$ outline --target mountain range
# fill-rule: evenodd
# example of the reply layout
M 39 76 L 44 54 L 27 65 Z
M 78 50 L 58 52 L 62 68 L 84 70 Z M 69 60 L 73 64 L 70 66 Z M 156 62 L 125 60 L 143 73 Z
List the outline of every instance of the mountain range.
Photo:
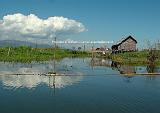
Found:
M 38 44 L 30 42 L 24 41 L 10 40 L 1 40 L 0 43 L 0 47 L 10 47 L 8 46 L 13 47 L 25 46 L 29 46 L 35 48 L 51 48 L 52 46 L 51 45 L 43 44 Z

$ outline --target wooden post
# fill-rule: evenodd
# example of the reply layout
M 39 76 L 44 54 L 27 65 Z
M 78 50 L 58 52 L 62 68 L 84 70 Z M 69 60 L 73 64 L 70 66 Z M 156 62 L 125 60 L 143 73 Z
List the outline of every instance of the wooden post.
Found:
M 92 45 L 92 60 L 94 57 L 93 49 L 94 49 Z
M 54 72 L 56 76 L 56 65 L 55 67 L 56 63 L 55 65 L 56 55 L 56 36 L 54 39 L 55 43 L 54 41 Z
M 10 54 L 10 48 L 9 46 L 8 55 L 9 57 Z
M 56 78 L 55 77 L 57 76 L 54 76 L 53 81 L 54 92 L 54 96 L 56 92 Z
M 84 53 L 85 51 L 85 42 L 84 44 Z

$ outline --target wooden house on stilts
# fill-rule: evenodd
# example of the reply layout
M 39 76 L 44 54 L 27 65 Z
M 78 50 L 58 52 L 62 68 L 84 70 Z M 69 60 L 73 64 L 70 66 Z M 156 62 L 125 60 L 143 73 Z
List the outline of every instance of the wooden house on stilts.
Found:
M 123 39 L 116 44 L 112 46 L 112 53 L 123 52 L 136 51 L 137 50 L 136 45 L 137 43 L 136 38 L 135 40 L 132 36 L 128 36 L 128 37 Z

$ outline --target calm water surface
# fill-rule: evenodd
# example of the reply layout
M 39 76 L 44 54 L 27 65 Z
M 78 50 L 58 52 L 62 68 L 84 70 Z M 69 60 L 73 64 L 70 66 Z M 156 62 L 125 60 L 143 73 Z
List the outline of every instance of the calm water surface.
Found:
M 156 72 L 160 72 L 160 69 L 157 67 L 152 68 L 139 66 L 135 67 L 131 66 L 123 66 L 119 64 L 101 59 L 92 60 L 88 58 L 86 59 L 72 59 L 66 58 L 61 61 L 53 62 L 55 61 L 39 62 L 40 63 L 34 62 L 30 64 L 12 63 L 7 63 L 1 62 L 0 65 L 0 113 L 160 113 L 160 76 L 128 76 L 122 74 L 131 73 L 145 73 L 153 71 Z M 41 74 L 53 72 L 56 70 L 57 73 L 64 73 L 68 76 L 49 76 L 29 75 L 33 73 L 36 74 Z M 27 75 L 5 75 L 8 74 L 16 74 L 14 73 L 23 74 L 29 74 Z M 73 76 L 69 76 L 70 74 Z

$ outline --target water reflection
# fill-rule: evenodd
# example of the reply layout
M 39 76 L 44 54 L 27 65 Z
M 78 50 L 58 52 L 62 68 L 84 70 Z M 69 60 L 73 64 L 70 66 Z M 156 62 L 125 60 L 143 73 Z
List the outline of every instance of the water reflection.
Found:
M 153 64 L 148 64 L 146 69 L 148 73 L 160 73 L 160 67 L 157 66 Z
M 133 66 L 128 66 L 122 65 L 119 63 L 113 61 L 111 65 L 112 69 L 115 69 L 119 71 L 121 75 L 122 74 L 136 74 L 136 68 Z
M 75 111 L 78 113 L 98 113 L 96 112 L 105 113 L 141 113 L 145 113 L 150 112 L 159 113 L 160 110 L 158 110 L 160 98 L 159 99 L 160 91 L 160 77 L 156 76 L 134 76 L 127 74 L 120 75 L 119 73 L 146 73 L 147 71 L 146 66 L 130 66 L 126 68 L 122 65 L 114 62 L 103 59 L 97 59 L 91 62 L 91 59 L 63 59 L 65 60 L 56 63 L 56 71 L 60 73 L 71 73 L 76 75 L 74 76 L 49 76 L 27 75 L 18 76 L 14 75 L 10 76 L 5 76 L 7 75 L 0 76 L 0 107 L 1 105 L 0 113 L 16 113 L 27 112 L 31 113 L 35 112 L 40 113 L 40 112 L 47 113 L 55 112 L 58 113 L 75 113 Z M 53 72 L 53 61 L 49 62 L 26 64 L 20 64 L 0 63 L 0 73 L 31 73 L 44 73 Z M 159 71 L 158 66 L 155 70 Z M 96 76 L 90 76 L 87 74 L 94 75 Z M 94 67 L 92 71 L 91 65 Z M 55 88 L 63 88 L 60 90 Z M 117 74 L 114 77 L 113 74 Z M 52 93 L 56 93 L 55 95 Z M 72 85 L 72 87 L 69 86 Z
M 77 83 L 83 79 L 82 73 L 75 70 L 75 72 L 70 65 L 68 66 L 64 59 L 64 61 L 62 62 L 57 62 L 57 70 L 56 68 L 57 73 L 73 74 L 71 75 L 73 76 L 41 76 L 35 74 L 38 74 L 43 74 L 51 72 L 55 71 L 54 70 L 53 66 L 54 62 L 52 61 L 37 63 L 39 62 L 34 62 L 30 64 L 12 63 L 6 63 L 0 62 L 0 75 L 1 73 L 0 79 L 1 83 L 5 86 L 9 88 L 11 87 L 18 88 L 22 87 L 25 88 L 29 88 L 29 89 L 37 87 L 38 85 L 45 84 L 53 88 L 63 88 L 63 87 Z M 23 74 L 21 75 L 7 75 L 5 74 Z M 30 74 L 34 74 L 36 75 L 30 75 Z
M 160 67 L 159 67 L 155 65 L 149 64 L 146 66 L 139 66 L 125 65 L 118 62 L 115 62 L 107 59 L 95 58 L 96 59 L 91 59 L 90 66 L 92 66 L 92 68 L 95 67 L 99 66 L 102 67 L 112 68 L 112 70 L 115 70 L 119 72 L 119 74 L 131 74 L 133 75 L 139 73 L 147 73 L 145 74 L 150 73 L 160 73 Z
M 132 78 L 136 75 L 140 73 L 158 73 L 160 72 L 160 68 L 158 67 L 149 65 L 145 67 L 146 66 L 129 66 L 123 65 L 119 63 L 111 61 L 111 60 L 95 58 L 96 59 L 88 59 L 90 58 L 82 59 L 74 59 L 66 58 L 61 61 L 57 61 L 37 62 L 32 62 L 31 64 L 11 63 L 6 63 L 0 62 L 0 80 L 3 85 L 7 87 L 11 87 L 20 88 L 18 87 L 34 88 L 38 86 L 38 85 L 45 84 L 53 88 L 62 88 L 66 86 L 78 83 L 83 80 L 85 76 L 83 75 L 110 75 L 117 74 L 117 75 L 121 74 L 126 82 L 131 82 Z M 54 73 L 55 69 L 57 71 L 55 72 L 62 74 L 66 74 L 66 75 L 70 74 L 73 76 L 47 76 L 29 75 L 32 74 L 41 74 Z M 18 74 L 26 74 L 22 76 L 10 75 L 12 76 L 8 76 L 5 74 Z M 146 76 L 147 79 L 154 80 L 154 76 Z M 89 66 L 93 67 L 92 68 L 91 70 Z M 105 68 L 100 68 L 102 67 L 107 67 Z
M 150 64 L 149 64 L 146 66 L 136 66 L 124 65 L 120 63 L 101 58 L 100 59 L 96 58 L 95 58 L 91 60 L 90 64 L 92 67 L 92 69 L 95 69 L 97 67 L 103 67 L 110 68 L 114 71 L 120 72 L 118 73 L 123 76 L 123 80 L 128 83 L 132 82 L 134 76 L 135 77 L 137 75 L 145 75 L 146 81 L 150 81 L 150 82 L 156 79 L 156 74 L 160 73 L 160 67 Z M 151 73 L 155 73 L 155 75 L 151 75 Z M 109 72 L 108 74 L 110 74 Z
M 27 88 L 29 89 L 34 88 L 41 84 L 45 84 L 53 88 L 63 88 L 63 87 L 77 83 L 83 79 L 83 76 L 48 76 L 50 77 L 46 76 L 38 76 L 32 75 L 34 76 L 29 75 L 25 75 L 19 76 L 14 75 L 10 76 L 0 76 L 0 80 L 4 86 L 8 87 L 21 88 L 21 87 L 23 88 Z

